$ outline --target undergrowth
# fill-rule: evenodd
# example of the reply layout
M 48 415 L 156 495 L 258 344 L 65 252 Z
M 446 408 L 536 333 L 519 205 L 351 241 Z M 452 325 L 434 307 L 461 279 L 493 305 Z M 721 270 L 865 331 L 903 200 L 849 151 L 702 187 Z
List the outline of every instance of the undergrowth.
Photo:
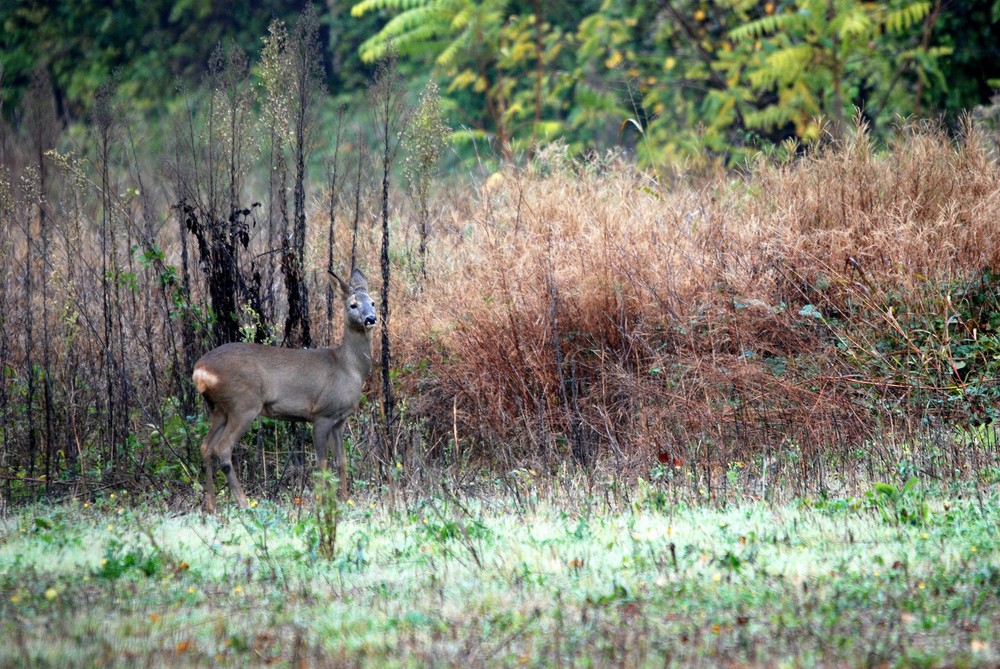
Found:
M 438 183 L 420 218 L 404 207 L 391 210 L 392 368 L 387 378 L 396 404 L 389 430 L 372 381 L 347 429 L 353 485 L 393 491 L 392 476 L 405 463 L 409 485 L 436 486 L 441 472 L 533 470 L 550 477 L 567 465 L 633 482 L 655 466 L 686 472 L 712 495 L 744 466 L 766 480 L 768 471 L 798 476 L 800 495 L 823 492 L 832 472 L 855 486 L 879 478 L 872 473 L 904 458 L 925 474 L 953 480 L 998 464 L 996 429 L 1000 356 L 1000 172 L 988 138 L 971 125 L 957 138 L 926 126 L 903 127 L 889 146 L 874 147 L 862 127 L 841 143 L 821 144 L 786 159 L 763 156 L 740 172 L 664 183 L 618 156 L 574 160 L 558 145 L 541 149 L 529 165 L 503 169 L 478 184 Z M 96 495 L 109 488 L 154 488 L 183 495 L 199 489 L 198 443 L 206 424 L 188 378 L 193 361 L 209 345 L 213 313 L 183 221 L 148 232 L 159 202 L 129 190 L 123 197 L 86 180 L 93 163 L 55 153 L 49 189 L 64 188 L 65 204 L 39 219 L 40 193 L 11 178 L 2 179 L 4 269 L 0 272 L 2 488 L 7 501 L 50 495 Z M 312 456 L 305 431 L 264 421 L 251 430 L 235 463 L 249 490 L 261 497 L 302 496 Z M 323 193 L 330 211 L 311 211 L 305 238 L 306 265 L 347 262 L 346 247 L 370 273 L 379 262 L 381 234 L 360 215 L 364 189 L 358 184 L 353 201 Z M 244 336 L 277 328 L 284 310 L 277 246 L 281 221 L 269 212 L 240 232 L 247 280 L 268 306 L 241 311 Z M 313 300 L 309 319 L 323 343 L 334 343 L 339 315 Z M 311 295 L 326 294 L 323 271 L 303 277 Z M 114 176 L 138 184 L 139 164 L 125 162 Z M 100 202 L 111 199 L 116 217 L 103 233 Z M 14 283 L 21 276 L 34 275 L 34 288 Z M 135 245 L 140 228 L 152 236 Z

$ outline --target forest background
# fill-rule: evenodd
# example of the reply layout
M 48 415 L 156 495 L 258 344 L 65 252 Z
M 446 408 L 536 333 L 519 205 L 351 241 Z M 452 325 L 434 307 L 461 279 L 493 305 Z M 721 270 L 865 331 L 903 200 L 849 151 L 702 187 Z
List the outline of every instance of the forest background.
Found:
M 339 315 L 323 269 L 360 265 L 381 280 L 380 388 L 372 387 L 351 438 L 353 475 L 360 481 L 387 480 L 397 463 L 421 481 L 438 465 L 460 474 L 467 458 L 511 468 L 614 463 L 614 478 L 689 468 L 692 490 L 724 486 L 735 469 L 794 471 L 803 485 L 825 484 L 830 464 L 815 453 L 897 464 L 914 434 L 936 445 L 919 467 L 960 472 L 968 458 L 995 457 L 997 343 L 995 107 L 991 97 L 1000 80 L 1000 2 L 809 0 L 758 2 L 748 0 L 566 3 L 443 0 L 300 3 L 172 2 L 15 2 L 0 7 L 0 191 L 2 480 L 6 499 L 98 486 L 197 486 L 197 442 L 206 427 L 188 379 L 193 360 L 211 345 L 241 339 L 299 346 L 336 342 Z M 281 490 L 305 458 L 302 431 L 264 423 L 252 432 L 242 475 L 259 494 Z
M 330 95 L 325 113 L 363 98 L 376 60 L 391 40 L 401 55 L 399 71 L 410 91 L 419 91 L 430 78 L 438 82 L 449 124 L 468 140 L 485 139 L 505 158 L 537 141 L 564 140 L 575 154 L 625 145 L 637 150 L 644 164 L 726 159 L 733 166 L 749 153 L 790 138 L 817 138 L 820 117 L 844 126 L 858 110 L 881 137 L 910 115 L 946 119 L 952 125 L 961 113 L 988 104 L 1000 77 L 997 31 L 1000 4 L 993 2 L 816 0 L 791 2 L 718 1 L 591 1 L 575 3 L 370 0 L 356 3 L 334 2 L 315 6 L 323 85 Z M 153 2 L 8 2 L 2 12 L 2 112 L 7 123 L 24 118 L 24 98 L 35 75 L 51 86 L 56 115 L 64 125 L 89 120 L 98 90 L 114 77 L 118 95 L 134 114 L 161 121 L 185 103 L 180 91 L 198 89 L 217 46 L 241 48 L 255 61 L 272 18 L 291 21 L 304 3 L 273 0 L 253 3 L 160 0 Z

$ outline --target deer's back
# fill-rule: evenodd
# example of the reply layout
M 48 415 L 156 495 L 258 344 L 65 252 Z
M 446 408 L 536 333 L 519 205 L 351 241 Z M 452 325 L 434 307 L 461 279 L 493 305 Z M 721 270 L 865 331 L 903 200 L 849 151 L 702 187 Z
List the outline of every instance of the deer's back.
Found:
M 302 350 L 242 343 L 230 343 L 209 351 L 195 365 L 193 379 L 198 390 L 212 405 L 252 409 L 276 418 L 314 420 L 316 416 L 346 413 L 356 406 L 360 395 L 362 380 L 349 365 L 342 363 L 336 349 L 320 349 Z

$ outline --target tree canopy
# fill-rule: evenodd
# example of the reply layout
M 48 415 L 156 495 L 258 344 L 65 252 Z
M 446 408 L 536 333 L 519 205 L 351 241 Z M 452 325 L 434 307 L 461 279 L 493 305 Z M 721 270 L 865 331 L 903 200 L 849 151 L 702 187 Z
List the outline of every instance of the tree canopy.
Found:
M 400 55 L 400 70 L 416 92 L 431 77 L 441 86 L 443 110 L 459 141 L 488 141 L 501 158 L 529 154 L 539 142 L 561 138 L 578 154 L 623 145 L 647 162 L 687 161 L 729 164 L 760 148 L 787 140 L 811 141 L 825 124 L 834 134 L 860 112 L 877 137 L 911 115 L 951 119 L 978 105 L 987 105 L 1000 76 L 1000 0 L 951 3 L 940 0 L 765 0 L 586 0 L 573 4 L 522 0 L 360 0 L 352 3 L 330 2 L 317 8 L 328 88 L 336 97 L 361 99 L 374 62 L 391 42 Z M 0 113 L 15 120 L 21 99 L 39 70 L 51 79 L 59 112 L 67 120 L 85 117 L 102 82 L 117 77 L 119 95 L 140 112 L 153 114 L 176 95 L 177 82 L 197 87 L 217 44 L 235 44 L 256 58 L 271 17 L 292 19 L 301 5 L 284 0 L 237 4 L 231 0 L 92 0 L 49 2 L 27 0 L 0 7 Z

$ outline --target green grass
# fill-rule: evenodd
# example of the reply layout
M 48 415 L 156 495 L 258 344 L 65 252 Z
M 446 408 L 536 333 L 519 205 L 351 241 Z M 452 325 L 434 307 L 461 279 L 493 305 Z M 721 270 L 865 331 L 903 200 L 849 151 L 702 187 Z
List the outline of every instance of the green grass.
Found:
M 720 509 L 680 505 L 666 511 L 636 506 L 612 513 L 577 514 L 566 500 L 520 506 L 498 497 L 423 499 L 391 512 L 384 502 L 355 501 L 341 512 L 334 558 L 321 558 L 317 523 L 305 507 L 263 503 L 242 513 L 225 507 L 220 518 L 157 511 L 122 498 L 21 509 L 0 524 L 0 666 L 240 666 L 269 664 L 296 666 L 816 666 L 995 666 L 1000 660 L 1000 504 L 996 490 L 932 492 L 913 487 L 859 498 L 774 505 L 749 502 Z M 905 496 L 919 495 L 919 513 L 899 513 Z

